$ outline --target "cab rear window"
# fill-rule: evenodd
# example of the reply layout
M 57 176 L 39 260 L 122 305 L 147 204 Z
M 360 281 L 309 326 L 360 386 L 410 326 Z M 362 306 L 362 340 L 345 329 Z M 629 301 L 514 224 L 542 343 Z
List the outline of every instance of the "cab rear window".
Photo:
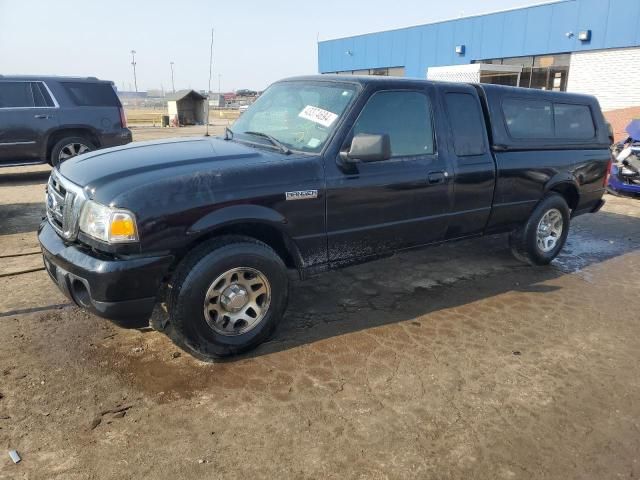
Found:
M 453 133 L 454 151 L 457 157 L 482 155 L 486 152 L 485 143 L 485 128 L 480 109 L 480 106 L 475 96 L 465 93 L 447 93 L 445 97 L 446 108 Z
M 75 105 L 80 106 L 92 106 L 119 107 L 120 103 L 114 90 L 111 84 L 105 83 L 73 82 L 60 82 Z
M 591 139 L 595 137 L 595 129 L 591 110 L 588 105 L 570 104 L 540 100 L 505 98 L 502 104 L 505 121 L 509 135 L 515 139 L 545 139 L 568 140 Z

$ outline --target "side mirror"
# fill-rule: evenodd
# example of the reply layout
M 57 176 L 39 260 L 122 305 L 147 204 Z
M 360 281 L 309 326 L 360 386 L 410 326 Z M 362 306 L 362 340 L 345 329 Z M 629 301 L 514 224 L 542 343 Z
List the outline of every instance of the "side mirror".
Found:
M 354 136 L 349 151 L 340 153 L 341 159 L 347 162 L 352 162 L 356 161 L 369 162 L 387 160 L 391 158 L 391 149 L 390 138 L 388 134 L 368 134 L 362 133 Z

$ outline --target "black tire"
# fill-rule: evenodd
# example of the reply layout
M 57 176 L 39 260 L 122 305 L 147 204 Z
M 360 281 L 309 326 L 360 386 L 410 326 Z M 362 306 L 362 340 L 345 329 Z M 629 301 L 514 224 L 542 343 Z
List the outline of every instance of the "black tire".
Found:
M 252 238 L 239 236 L 226 236 L 208 242 L 198 247 L 185 258 L 177 269 L 170 284 L 167 295 L 169 316 L 168 334 L 175 342 L 200 358 L 218 358 L 240 353 L 252 349 L 270 337 L 284 313 L 288 298 L 288 278 L 286 268 L 282 260 L 269 246 Z M 244 333 L 229 336 L 218 333 L 207 323 L 204 311 L 204 304 L 207 292 L 216 278 L 229 270 L 241 267 L 255 269 L 263 274 L 269 282 L 271 291 L 269 304 L 263 318 L 250 330 Z
M 49 163 L 54 167 L 58 166 L 63 161 L 67 159 L 60 159 L 61 153 L 65 147 L 72 145 L 76 146 L 80 145 L 89 148 L 82 153 L 96 149 L 95 144 L 87 138 L 79 136 L 71 136 L 69 137 L 65 137 L 58 141 L 53 147 L 50 154 Z
M 523 227 L 511 233 L 509 240 L 512 253 L 518 259 L 532 265 L 547 265 L 557 256 L 562 249 L 565 243 L 569 232 L 570 220 L 570 210 L 565 199 L 560 194 L 548 194 L 536 207 Z M 546 213 L 554 209 L 560 212 L 563 221 L 561 233 L 552 249 L 546 252 L 539 247 L 537 239 L 539 225 L 541 220 Z

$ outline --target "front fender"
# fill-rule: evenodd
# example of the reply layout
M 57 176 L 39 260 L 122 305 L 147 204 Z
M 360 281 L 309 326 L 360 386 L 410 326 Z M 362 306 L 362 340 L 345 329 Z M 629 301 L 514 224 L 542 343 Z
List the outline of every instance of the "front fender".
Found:
M 272 209 L 258 205 L 245 204 L 225 207 L 210 213 L 201 218 L 187 229 L 187 235 L 199 236 L 218 229 L 228 226 L 241 223 L 259 223 L 271 225 L 280 231 L 284 232 L 287 221 L 281 214 Z
M 198 241 L 218 232 L 237 233 L 251 236 L 268 244 L 279 254 L 288 265 L 296 267 L 302 276 L 304 263 L 299 247 L 293 240 L 287 229 L 288 222 L 281 214 L 267 207 L 256 205 L 233 205 L 207 214 L 192 225 L 187 231 L 187 235 Z

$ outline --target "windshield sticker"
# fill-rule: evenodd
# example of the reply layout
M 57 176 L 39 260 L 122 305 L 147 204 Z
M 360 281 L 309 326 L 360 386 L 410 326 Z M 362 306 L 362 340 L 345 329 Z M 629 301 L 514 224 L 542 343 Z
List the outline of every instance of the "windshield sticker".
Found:
M 321 144 L 321 140 L 314 138 L 312 138 L 308 141 L 307 146 L 311 148 L 315 148 L 319 146 Z
M 297 115 L 301 118 L 306 119 L 319 124 L 325 127 L 330 127 L 333 122 L 338 118 L 338 115 L 329 111 L 316 107 L 308 105 Z

